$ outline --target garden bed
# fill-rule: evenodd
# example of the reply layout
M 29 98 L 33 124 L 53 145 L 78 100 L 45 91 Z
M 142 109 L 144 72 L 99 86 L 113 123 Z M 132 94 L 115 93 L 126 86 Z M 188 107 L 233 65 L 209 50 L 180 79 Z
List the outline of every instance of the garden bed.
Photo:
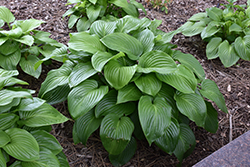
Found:
M 219 60 L 207 60 L 205 53 L 206 42 L 205 44 L 199 36 L 189 37 L 185 37 L 182 35 L 176 35 L 171 42 L 178 45 L 178 49 L 185 53 L 189 53 L 195 56 L 204 68 L 207 78 L 215 81 L 225 98 L 227 107 L 232 116 L 232 138 L 234 139 L 250 129 L 250 62 L 241 60 L 236 65 L 225 69 Z M 69 39 L 68 34 L 75 31 L 67 29 L 67 19 L 62 19 L 62 16 L 70 6 L 65 6 L 67 0 L 12 0 L 6 1 L 0 0 L 0 4 L 9 8 L 17 19 L 26 19 L 33 18 L 47 21 L 39 28 L 52 34 L 52 38 L 66 44 Z M 52 134 L 58 139 L 62 146 L 71 166 L 112 166 L 108 159 L 108 154 L 103 148 L 98 134 L 96 133 L 89 138 L 86 147 L 80 144 L 74 145 L 71 132 L 73 123 L 69 121 L 63 124 L 53 126 Z M 216 6 L 220 3 L 225 3 L 225 0 L 176 0 L 169 4 L 168 14 L 152 8 L 152 6 L 147 4 L 141 0 L 148 13 L 146 17 L 152 19 L 158 19 L 163 21 L 160 29 L 166 32 L 175 30 L 187 21 L 187 19 L 196 13 L 205 11 L 205 9 L 212 6 Z M 193 153 L 183 161 L 183 166 L 191 166 L 203 159 L 229 142 L 229 115 L 219 111 L 219 128 L 216 134 L 212 134 L 192 124 L 191 127 L 195 135 L 197 144 Z M 176 166 L 178 160 L 173 156 L 167 154 L 154 145 L 149 147 L 147 141 L 138 141 L 138 148 L 135 155 L 125 166 Z M 19 77 L 30 83 L 29 88 L 38 91 L 41 84 L 44 80 L 48 71 L 52 69 L 60 67 L 61 63 L 54 63 L 48 66 L 43 65 L 43 72 L 41 76 L 38 80 L 24 74 Z M 59 111 L 69 117 L 67 110 L 67 103 L 62 103 L 55 106 Z M 240 0 L 238 4 L 246 3 L 246 0 Z M 141 17 L 145 16 L 141 13 Z

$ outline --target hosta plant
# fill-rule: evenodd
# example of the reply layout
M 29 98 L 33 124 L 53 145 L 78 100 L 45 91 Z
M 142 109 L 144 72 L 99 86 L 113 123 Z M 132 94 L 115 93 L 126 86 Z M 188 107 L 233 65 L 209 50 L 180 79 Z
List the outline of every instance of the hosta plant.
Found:
M 22 87 L 13 87 L 14 84 L 24 85 L 28 83 L 13 77 L 18 75 L 18 71 L 14 70 L 8 71 L 0 68 L 0 166 L 4 167 L 8 166 L 12 167 L 23 166 L 21 167 L 36 166 L 52 167 L 69 166 L 67 160 L 62 150 L 63 149 L 55 137 L 50 134 L 52 124 L 58 124 L 67 121 L 68 119 L 51 106 L 41 99 L 40 98 L 32 97 L 34 91 L 20 88 Z
M 0 63 L 0 67 L 1 67 L 7 70 L 14 70 L 17 68 L 18 64 L 24 72 L 36 78 L 40 76 L 42 69 L 41 64 L 38 63 L 42 59 L 50 55 L 57 49 L 65 46 L 50 38 L 49 39 L 50 33 L 41 31 L 33 30 L 39 26 L 44 22 L 42 21 L 33 19 L 23 20 L 15 20 L 15 18 L 8 8 L 0 6 Z M 36 69 L 34 67 L 37 63 L 39 64 Z
M 73 4 L 75 5 L 67 11 L 63 16 L 63 17 L 68 16 L 70 16 L 68 23 L 68 27 L 70 28 L 74 27 L 75 24 L 78 32 L 87 30 L 94 21 L 97 20 L 111 16 L 118 18 L 124 17 L 126 15 L 130 15 L 135 17 L 139 17 L 139 13 L 138 9 L 142 9 L 146 15 L 146 12 L 142 4 L 139 3 L 134 0 L 130 0 L 129 2 L 126 0 L 68 0 L 68 5 Z
M 180 161 L 190 153 L 196 144 L 194 135 L 189 126 L 189 120 L 194 121 L 198 126 L 215 133 L 218 127 L 217 112 L 209 100 L 214 101 L 222 111 L 227 112 L 223 96 L 214 82 L 205 78 L 205 74 L 200 64 L 192 55 L 173 50 L 176 46 L 167 42 L 169 35 L 157 29 L 161 22 L 157 20 L 152 21 L 145 18 L 141 20 L 130 16 L 114 21 L 97 21 L 92 24 L 89 31 L 70 34 L 70 40 L 68 44 L 70 52 L 63 65 L 58 69 L 50 71 L 42 85 L 38 96 L 52 104 L 67 100 L 69 113 L 75 121 L 73 129 L 73 136 L 75 144 L 81 142 L 85 145 L 90 135 L 99 128 L 102 145 L 110 153 L 109 159 L 116 167 L 124 164 L 132 157 L 136 149 L 136 138 L 141 139 L 146 138 L 149 144 L 154 143 L 167 153 L 176 155 Z
M 250 61 L 250 10 L 249 1 L 247 7 L 243 5 L 236 5 L 232 4 L 237 0 L 228 0 L 229 4 L 224 5 L 225 7 L 223 10 L 215 7 L 207 8 L 205 13 L 199 13 L 192 16 L 181 28 L 182 33 L 186 36 L 191 36 L 195 35 L 200 34 L 202 39 L 208 43 L 206 49 L 206 54 L 208 59 L 212 59 L 219 58 L 225 67 L 229 67 L 235 64 L 240 58 L 246 60 Z

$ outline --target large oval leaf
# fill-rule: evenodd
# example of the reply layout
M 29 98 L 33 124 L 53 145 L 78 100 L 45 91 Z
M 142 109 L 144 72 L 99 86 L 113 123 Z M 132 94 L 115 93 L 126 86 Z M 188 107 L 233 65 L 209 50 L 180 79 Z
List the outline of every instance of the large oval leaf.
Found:
M 223 11 L 220 9 L 216 7 L 210 7 L 212 8 L 207 8 L 206 11 L 208 17 L 215 21 L 219 21 L 218 22 L 222 19 L 223 15 Z
M 155 144 L 160 148 L 167 153 L 171 155 L 174 151 L 178 142 L 179 135 L 180 131 L 180 126 L 177 120 L 173 118 L 172 117 L 170 126 L 168 127 L 163 135 L 155 141 Z
M 23 31 L 24 33 L 29 32 L 34 29 L 38 27 L 43 23 L 44 23 L 44 21 L 33 19 L 30 19 L 22 21 L 20 25 L 19 25 Z
M 239 56 L 241 58 L 245 60 L 248 60 L 249 62 L 250 58 L 250 35 L 246 35 L 248 36 L 243 37 L 245 38 L 239 37 L 235 40 L 234 50 L 235 49 Z
M 118 90 L 117 100 L 117 104 L 122 103 L 128 102 L 131 101 L 135 101 L 139 100 L 142 94 L 139 89 L 134 85 L 136 84 L 131 83 L 125 86 L 121 89 Z
M 105 46 L 101 43 L 99 37 L 96 35 L 90 35 L 89 33 L 85 32 L 80 32 L 78 33 L 71 33 L 70 36 L 70 41 L 68 42 L 68 46 L 72 49 L 78 51 L 83 51 L 88 52 L 94 54 L 98 51 L 104 51 L 106 50 Z
M 205 22 L 201 21 L 199 22 L 187 22 L 181 27 L 182 31 L 182 34 L 186 36 L 193 36 L 201 33 L 206 26 Z
M 127 85 L 132 78 L 136 71 L 136 69 L 137 65 L 131 66 L 124 66 L 120 65 L 118 61 L 114 60 L 110 60 L 106 66 L 105 64 L 104 70 L 104 74 L 105 78 L 111 86 L 118 90 L 119 89 L 123 88 L 126 84 Z
M 71 115 L 74 119 L 76 119 L 81 116 L 85 114 L 97 104 L 103 97 L 107 92 L 108 94 L 108 86 L 101 86 L 99 89 L 97 81 L 93 80 L 87 80 L 83 82 L 76 87 L 72 89 L 68 96 L 68 105 L 69 111 Z
M 101 41 L 104 45 L 110 49 L 120 52 L 123 52 L 127 54 L 129 58 L 133 60 L 137 60 L 142 53 L 143 51 L 143 47 L 141 43 L 135 38 L 127 34 L 123 33 L 113 33 L 108 35 L 107 35 L 101 39 Z
M 109 154 L 109 159 L 113 166 L 114 165 L 115 167 L 119 167 L 127 163 L 134 155 L 136 151 L 137 145 L 136 140 L 133 136 L 130 141 L 126 147 L 123 152 L 117 155 L 115 155 Z
M 188 125 L 181 123 L 180 126 L 180 132 L 179 136 L 178 143 L 174 152 L 175 155 L 180 162 L 181 163 L 184 158 L 188 156 L 187 153 L 192 152 L 196 144 L 195 136 L 194 135 L 192 131 Z
M 180 91 L 184 93 L 193 93 L 197 85 L 197 81 L 192 71 L 187 68 L 183 65 L 179 65 L 175 71 L 171 73 L 167 74 L 158 74 L 157 72 L 156 76 L 162 81 L 170 85 Z
M 99 5 L 94 6 L 96 5 L 91 5 L 87 7 L 86 10 L 87 17 L 89 18 L 90 22 L 91 22 L 95 21 L 98 17 L 100 13 L 101 9 L 101 6 Z
M 46 148 L 50 150 L 54 155 L 56 155 L 61 152 L 63 148 L 62 147 L 55 137 L 49 133 L 43 130 L 39 130 L 35 131 L 32 131 L 31 133 L 38 143 L 40 149 L 42 148 Z
M 11 141 L 11 140 L 7 133 L 6 133 L 2 130 L 0 130 L 0 148 L 1 148 Z M 1 155 L 1 151 L 0 149 L 0 153 Z
M 199 62 L 193 55 L 189 54 L 185 54 L 179 51 L 176 51 L 173 56 L 173 58 L 179 61 L 179 62 L 187 67 L 194 72 L 199 79 L 204 80 L 205 78 L 205 73 L 202 66 L 201 66 Z
M 26 98 L 21 100 L 20 105 L 19 103 L 18 110 L 21 111 L 31 111 L 39 107 L 46 102 L 44 101 L 46 100 L 43 100 L 39 98 L 34 97 L 33 99 L 28 99 Z
M 4 114 L 0 114 L 0 130 L 6 130 L 10 128 L 12 128 L 16 123 L 18 119 L 19 121 L 19 116 L 15 114 L 9 113 L 2 113 Z
M 201 34 L 201 38 L 203 39 L 208 38 L 214 35 L 221 30 L 220 22 L 215 21 L 211 21 L 206 28 L 205 27 Z
M 142 44 L 144 53 L 152 51 L 152 50 L 154 46 L 154 40 L 155 36 L 154 36 L 153 32 L 147 29 L 144 30 L 137 34 L 138 38 L 137 38 Z
M 132 102 L 117 104 L 117 92 L 114 90 L 111 91 L 103 97 L 103 98 L 97 105 L 95 109 L 95 116 L 98 118 L 102 116 L 105 116 L 112 113 L 117 115 L 120 117 L 124 115 L 128 115 L 132 113 L 135 109 L 135 104 Z
M 206 102 L 207 110 L 207 114 L 205 122 L 205 126 L 204 127 L 207 131 L 212 133 L 216 133 L 216 132 L 218 128 L 218 114 L 214 107 L 213 107 L 212 103 L 205 101 Z
M 17 65 L 19 62 L 21 58 L 21 53 L 19 49 L 17 50 L 13 53 L 9 55 L 5 56 L 0 53 L 0 60 L 1 58 L 0 65 L 1 67 L 7 70 L 15 70 Z
M 108 115 L 103 118 L 100 129 L 100 135 L 104 148 L 110 153 L 108 154 L 116 155 L 120 154 L 124 150 L 131 139 L 131 138 L 134 128 L 133 122 L 127 117 L 121 117 L 121 119 L 118 115 L 114 114 L 110 114 Z
M 216 103 L 216 104 L 223 112 L 228 113 L 227 106 L 226 108 L 225 100 L 223 96 L 215 82 L 211 80 L 208 79 L 204 80 L 201 84 L 201 89 L 199 90 L 202 95 L 203 96 L 208 99 L 211 100 Z
M 167 74 L 173 72 L 175 69 L 176 71 L 177 66 L 175 62 L 169 55 L 162 51 L 157 50 L 153 50 L 155 51 L 148 52 L 144 54 L 140 57 L 137 71 L 139 72 L 146 73 L 155 72 L 163 74 Z
M 79 142 L 74 139 L 78 139 L 80 143 L 81 141 L 83 145 L 86 145 L 86 143 L 90 135 L 99 128 L 100 124 L 101 124 L 102 118 L 97 118 L 95 117 L 95 113 L 93 109 L 91 110 L 76 120 L 74 124 L 73 131 L 73 135 L 74 143 L 78 143 Z
M 222 41 L 222 38 L 218 37 L 213 37 L 215 38 L 212 38 L 209 42 L 206 47 L 206 55 L 208 59 L 213 59 L 219 57 L 218 50 L 219 47 Z
M 0 6 L 0 19 L 1 19 L 6 22 L 9 23 L 14 22 L 15 18 L 13 14 L 11 13 L 9 9 L 3 6 Z
M 108 22 L 101 20 L 97 20 L 99 21 L 95 21 L 91 26 L 90 29 L 90 33 L 92 34 L 96 34 L 100 37 L 98 38 L 101 38 L 109 34 L 113 33 L 116 28 L 116 22 Z
M 25 130 L 17 128 L 13 128 L 5 131 L 9 136 L 11 140 L 8 144 L 3 147 L 3 148 L 8 154 L 17 159 L 24 161 L 33 161 L 38 159 L 39 157 L 39 147 L 37 142 L 35 139 L 30 133 Z
M 59 161 L 55 155 L 48 149 L 44 148 L 41 148 L 39 154 L 39 159 L 35 160 L 36 161 L 25 162 L 21 162 L 21 166 L 24 167 L 54 167 L 58 166 L 59 167 L 60 165 Z
M 171 121 L 171 106 L 167 103 L 165 99 L 161 97 L 157 97 L 154 99 L 149 96 L 142 96 L 140 99 L 138 106 L 139 117 L 142 128 L 146 138 L 149 144 L 150 144 L 163 135 L 168 126 L 170 125 Z
M 206 105 L 203 98 L 199 95 L 194 93 L 188 94 L 186 94 L 178 92 L 175 96 L 176 103 L 178 108 L 182 114 L 186 116 L 191 120 L 195 122 L 198 126 L 203 127 L 204 127 L 206 115 L 207 114 Z
M 41 74 L 42 66 L 39 66 L 35 71 L 34 65 L 35 67 L 35 65 L 40 59 L 36 56 L 32 55 L 28 55 L 27 58 L 23 57 L 22 56 L 19 64 L 24 72 L 30 75 L 36 77 L 34 78 L 39 78 L 40 74 Z
M 229 67 L 235 64 L 240 58 L 235 51 L 233 44 L 230 45 L 228 41 L 226 40 L 224 40 L 219 46 L 218 50 L 218 54 L 220 59 L 222 63 L 225 67 Z
M 20 121 L 20 123 L 30 127 L 37 127 L 49 125 L 62 123 L 68 121 L 68 118 L 67 118 L 60 113 L 60 112 L 50 105 L 46 103 L 44 103 L 39 107 L 31 111 L 19 111 Z
M 143 75 L 138 78 L 138 79 L 134 81 L 137 87 L 143 92 L 150 95 L 154 96 L 160 91 L 162 84 L 162 82 L 154 75 L 156 74 L 151 73 L 149 74 Z
M 75 66 L 69 77 L 69 83 L 70 87 L 74 87 L 78 85 L 85 80 L 97 73 L 97 72 L 92 66 L 90 62 L 86 62 L 88 63 L 80 63 Z

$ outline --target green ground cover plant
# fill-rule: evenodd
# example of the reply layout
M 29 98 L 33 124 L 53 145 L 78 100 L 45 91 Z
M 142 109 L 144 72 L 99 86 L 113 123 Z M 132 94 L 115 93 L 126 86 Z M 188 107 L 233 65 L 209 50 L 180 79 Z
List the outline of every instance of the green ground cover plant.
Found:
M 191 54 L 185 54 L 177 50 L 172 50 L 178 46 L 169 43 L 174 33 L 167 34 L 156 28 L 162 23 L 158 20 L 152 21 L 146 18 L 139 19 L 132 16 L 126 16 L 120 19 L 111 20 L 99 20 L 92 23 L 89 30 L 70 34 L 70 40 L 66 49 L 61 51 L 58 57 L 62 59 L 63 65 L 58 69 L 51 70 L 48 74 L 40 89 L 39 96 L 50 104 L 55 104 L 67 100 L 69 113 L 75 121 L 73 129 L 73 136 L 75 144 L 81 142 L 85 145 L 90 135 L 97 130 L 99 130 L 101 140 L 104 147 L 109 153 L 109 158 L 114 166 L 121 166 L 130 160 L 136 151 L 136 139 L 146 139 L 150 146 L 153 142 L 164 151 L 177 157 L 180 162 L 191 153 L 196 144 L 195 137 L 189 126 L 190 120 L 210 132 L 215 133 L 218 127 L 217 113 L 210 101 L 214 102 L 223 112 L 228 113 L 224 99 L 217 86 L 213 81 L 205 78 L 204 70 L 197 60 Z
M 22 20 L 16 20 L 13 14 L 6 7 L 0 6 L 0 63 L 0 67 L 1 67 L 7 70 L 13 70 L 17 69 L 18 64 L 24 72 L 36 78 L 40 76 L 42 69 L 41 63 L 40 59 L 42 59 L 52 54 L 55 49 L 60 48 L 65 46 L 50 38 L 49 39 L 50 33 L 36 30 L 34 29 L 38 27 L 45 22 L 38 20 L 34 19 Z M 39 65 L 35 68 L 34 69 L 35 64 Z M 4 28 L 5 25 L 8 28 Z
M 88 30 L 90 26 L 95 20 L 106 19 L 113 19 L 113 17 L 120 18 L 125 16 L 126 15 L 130 15 L 135 17 L 139 17 L 139 13 L 138 9 L 142 9 L 146 15 L 146 12 L 142 4 L 139 3 L 134 0 L 128 0 L 130 1 L 124 0 L 68 0 L 68 5 L 74 4 L 74 6 L 67 11 L 63 16 L 63 17 L 70 16 L 68 23 L 68 27 L 73 28 L 76 24 L 77 31 L 79 32 Z
M 21 167 L 39 166 L 50 167 L 48 166 L 63 167 L 69 167 L 66 157 L 62 151 L 63 149 L 54 136 L 49 133 L 52 129 L 50 125 L 62 123 L 69 120 L 54 108 L 43 100 L 32 96 L 35 91 L 21 88 L 13 85 L 17 84 L 22 85 L 27 85 L 27 83 L 14 77 L 18 75 L 18 70 L 5 70 L 0 67 L 0 166 L 4 167 L 8 166 L 12 167 L 23 166 Z
M 225 67 L 229 67 L 235 64 L 240 58 L 246 60 L 250 60 L 250 5 L 250 1 L 247 2 L 247 5 L 233 5 L 238 0 L 228 0 L 229 3 L 224 5 L 224 9 L 220 9 L 216 7 L 207 8 L 205 13 L 199 13 L 192 16 L 179 30 L 183 35 L 188 36 L 192 36 L 200 34 L 201 38 L 208 43 L 206 49 L 206 54 L 208 59 L 212 59 L 219 58 Z

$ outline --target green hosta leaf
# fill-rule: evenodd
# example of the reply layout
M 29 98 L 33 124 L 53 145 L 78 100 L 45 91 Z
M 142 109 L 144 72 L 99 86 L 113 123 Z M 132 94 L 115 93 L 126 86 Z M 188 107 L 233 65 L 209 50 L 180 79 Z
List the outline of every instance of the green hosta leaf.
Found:
M 242 32 L 242 30 L 243 32 L 242 27 L 235 23 L 233 23 L 229 28 L 229 32 Z
M 96 6 L 92 5 L 91 4 L 88 8 L 87 6 L 86 12 L 88 19 L 89 17 L 90 22 L 91 22 L 95 21 L 98 17 L 100 13 L 101 9 L 101 6 L 97 5 Z
M 18 50 L 11 54 L 7 56 L 3 55 L 0 52 L 0 60 L 1 58 L 0 65 L 1 67 L 7 70 L 15 70 L 17 65 L 19 62 L 21 58 L 21 53 L 19 49 Z
M 125 54 L 121 52 L 115 55 L 110 54 L 112 53 L 104 52 L 98 52 L 92 56 L 91 61 L 94 68 L 96 70 L 100 72 L 101 72 L 103 68 L 106 63 L 113 59 L 117 59 L 117 58 L 125 56 Z
M 235 64 L 240 58 L 236 53 L 233 45 L 231 43 L 231 46 L 227 40 L 224 40 L 219 46 L 218 50 L 218 54 L 220 59 L 222 63 L 225 67 L 229 67 Z
M 93 80 L 87 80 L 83 82 L 76 87 L 74 87 L 68 96 L 68 105 L 69 111 L 74 120 L 81 116 L 85 114 L 97 104 L 104 96 L 104 95 L 108 93 L 108 86 L 101 86 L 99 89 L 97 81 Z
M 0 6 L 0 19 L 1 19 L 5 22 L 10 23 L 15 21 L 15 17 L 14 16 L 10 11 L 9 9 L 3 6 Z
M 82 116 L 75 121 L 73 129 L 73 138 L 76 139 L 75 138 L 79 139 L 80 142 L 82 142 L 82 144 L 86 145 L 86 143 L 91 134 L 98 129 L 101 123 L 102 119 L 103 118 L 97 118 L 95 117 L 95 113 L 93 109 L 92 109 Z M 74 140 L 74 143 L 78 143 L 75 140 Z
M 68 118 L 67 118 L 60 113 L 60 112 L 50 105 L 46 103 L 44 103 L 39 107 L 31 111 L 19 111 L 20 121 L 20 123 L 30 127 L 36 127 L 45 126 L 49 125 L 62 123 L 68 121 Z
M 134 81 L 137 87 L 143 92 L 150 95 L 154 96 L 160 91 L 162 84 L 162 82 L 154 75 L 156 74 L 151 73 L 149 74 L 140 76 L 137 80 Z
M 139 63 L 137 71 L 139 72 L 146 73 L 155 72 L 165 74 L 171 73 L 177 69 L 177 66 L 174 60 L 167 54 L 162 51 L 154 50 L 155 51 L 148 52 L 142 55 L 139 60 Z
M 123 103 L 131 101 L 138 101 L 140 98 L 142 94 L 139 89 L 134 85 L 136 84 L 131 83 L 127 85 L 123 87 L 124 88 L 118 90 L 117 100 L 117 104 Z
M 48 149 L 44 148 L 41 148 L 39 154 L 39 159 L 35 160 L 36 161 L 25 162 L 21 162 L 22 167 L 53 167 L 51 166 L 55 167 L 57 166 L 59 167 L 60 165 L 59 161 L 55 155 Z
M 177 157 L 180 162 L 187 156 L 186 153 L 190 150 L 194 149 L 196 142 L 195 137 L 192 131 L 188 125 L 181 123 L 180 126 L 180 133 L 178 141 L 178 143 L 174 152 L 175 156 Z
M 127 0 L 110 0 L 109 3 L 115 4 L 117 6 L 122 8 L 127 14 L 132 16 L 137 17 L 139 16 L 139 14 L 135 6 L 130 3 L 127 2 Z
M 168 104 L 165 99 L 161 97 L 157 97 L 154 99 L 149 96 L 142 96 L 139 101 L 138 107 L 139 115 L 140 122 L 144 133 L 147 140 L 150 145 L 157 139 L 162 136 L 169 125 L 170 125 L 171 121 L 171 108 Z
M 173 72 L 172 73 L 163 75 L 164 74 L 156 74 L 157 77 L 162 81 L 170 85 L 175 88 L 181 92 L 186 93 L 194 93 L 194 91 L 197 85 L 197 82 L 195 77 L 192 71 L 187 68 L 183 65 L 178 65 L 177 69 Z
M 78 51 L 83 51 L 88 52 L 94 54 L 98 51 L 104 51 L 106 50 L 105 46 L 101 43 L 99 37 L 96 35 L 91 35 L 86 32 L 81 32 L 77 33 L 71 33 L 70 36 L 70 41 L 68 42 L 68 46 L 72 49 Z
M 9 166 L 10 167 L 24 167 L 21 165 L 21 161 L 16 160 L 16 161 Z
M 19 116 L 15 115 L 17 114 L 6 113 L 2 113 L 4 114 L 0 114 L 0 130 L 6 130 L 13 127 L 19 119 Z
M 91 3 L 95 5 L 97 1 L 98 0 L 89 0 Z
M 147 29 L 144 30 L 139 33 L 138 34 L 138 38 L 137 38 L 141 43 L 142 44 L 144 53 L 152 51 L 152 50 L 154 46 L 154 37 L 155 37 L 152 31 L 151 31 Z
M 136 151 L 137 145 L 136 141 L 134 137 L 132 137 L 130 141 L 126 147 L 123 152 L 117 155 L 115 155 L 109 154 L 109 159 L 113 166 L 114 165 L 115 167 L 119 167 L 126 164 L 134 155 Z
M 80 63 L 75 66 L 69 77 L 69 83 L 70 87 L 74 87 L 78 85 L 85 80 L 97 73 L 97 71 L 92 67 L 91 62 L 86 62 L 88 63 Z
M 4 113 L 8 111 L 13 107 L 18 105 L 20 102 L 20 98 L 17 98 L 13 99 L 13 101 L 7 105 L 1 106 L 0 107 L 0 114 L 3 113 Z
M 3 106 L 9 104 L 16 98 L 32 98 L 32 96 L 29 92 L 25 91 L 16 91 L 5 89 L 3 90 L 1 90 L 0 93 L 0 97 L 1 101 L 0 102 L 0 106 Z
M 68 23 L 68 27 L 69 29 L 73 28 L 73 27 L 79 18 L 79 16 L 77 16 L 73 14 L 73 15 L 70 16 Z
M 175 96 L 176 103 L 178 108 L 182 114 L 186 116 L 191 120 L 195 122 L 198 126 L 203 127 L 204 127 L 206 115 L 207 114 L 206 105 L 203 98 L 199 95 L 194 93 L 190 94 L 186 94 L 178 92 Z
M 2 151 L 2 149 L 0 149 L 0 165 L 1 167 L 5 167 L 7 166 L 6 162 L 7 164 L 6 160 Z
M 114 114 L 110 114 L 106 116 L 105 116 L 101 123 L 100 131 L 100 135 L 104 148 L 110 153 L 108 154 L 116 155 L 121 154 L 124 150 L 128 144 L 131 139 L 131 138 L 134 128 L 133 122 L 127 117 L 121 117 L 121 119 L 118 115 Z
M 223 15 L 223 11 L 221 9 L 214 7 L 210 7 L 212 8 L 207 8 L 206 11 L 208 17 L 215 21 L 221 21 Z
M 23 36 L 19 39 L 14 39 L 15 41 L 25 44 L 29 46 L 33 46 L 32 45 L 34 42 L 34 38 L 30 35 L 27 35 Z
M 170 126 L 168 127 L 163 135 L 155 141 L 155 144 L 161 149 L 167 153 L 171 155 L 174 151 L 178 142 L 179 135 L 180 131 L 180 126 L 177 120 L 173 118 L 172 118 Z
M 101 20 L 97 20 L 99 21 L 96 21 L 91 25 L 90 30 L 90 34 L 96 34 L 100 37 L 98 38 L 101 38 L 109 34 L 114 33 L 114 31 L 116 28 L 116 22 L 108 22 Z
M 111 86 L 115 88 L 116 89 L 120 89 L 127 85 L 132 78 L 136 71 L 136 69 L 137 65 L 131 66 L 121 66 L 118 61 L 114 60 L 110 60 L 106 66 L 105 64 L 104 70 L 104 74 L 105 78 Z
M 195 14 L 190 18 L 187 20 L 191 21 L 199 21 L 207 17 L 207 14 L 202 12 L 200 13 Z
M 0 130 L 0 148 L 1 148 L 11 141 L 11 140 L 7 133 L 6 133 L 2 130 Z M 0 153 L 1 155 L 1 151 L 0 149 Z
M 38 79 L 40 75 L 42 70 L 42 66 L 39 66 L 35 71 L 34 65 L 35 67 L 35 65 L 40 59 L 36 56 L 32 55 L 28 55 L 27 58 L 23 57 L 22 56 L 19 64 L 24 72 L 32 76 L 33 76 Z
M 7 37 L 1 37 L 0 40 L 0 46 L 6 42 L 9 38 Z
M 110 49 L 120 52 L 123 52 L 127 54 L 130 59 L 135 60 L 142 54 L 143 50 L 143 46 L 140 41 L 139 41 L 135 38 L 134 37 L 124 33 L 113 33 L 108 35 L 107 35 L 101 39 L 101 41 L 104 45 Z
M 214 35 L 222 29 L 218 26 L 220 26 L 220 23 L 215 21 L 211 21 L 213 22 L 210 22 L 206 28 L 205 27 L 201 34 L 201 38 L 203 39 L 208 38 Z
M 204 80 L 205 78 L 205 73 L 202 66 L 201 66 L 199 62 L 193 55 L 189 54 L 185 54 L 179 51 L 176 51 L 173 56 L 173 58 L 179 61 L 179 62 L 187 67 L 194 72 L 199 79 Z
M 186 36 L 193 36 L 201 33 L 206 26 L 206 24 L 205 23 L 201 21 L 201 22 L 187 22 L 181 27 L 182 31 L 182 34 Z
M 124 18 L 118 20 L 117 23 L 117 27 L 115 31 L 115 32 L 128 33 L 134 30 L 137 30 L 140 26 L 140 19 L 130 16 L 127 16 L 123 17 Z
M 22 36 L 23 32 L 21 28 L 19 27 L 12 29 L 8 31 L 4 30 L 2 30 L 1 29 L 0 34 L 4 34 L 2 35 L 12 38 L 18 38 Z
M 228 113 L 228 112 L 227 108 L 225 104 L 225 100 L 223 96 L 217 86 L 215 82 L 211 80 L 208 79 L 204 80 L 201 84 L 201 89 L 199 90 L 202 95 L 203 96 L 208 99 L 211 100 L 216 103 L 216 104 L 223 112 Z
M 118 115 L 120 117 L 124 115 L 128 115 L 132 113 L 135 109 L 135 107 L 134 103 L 130 102 L 129 103 L 125 103 L 117 104 L 117 92 L 114 90 L 111 91 L 103 97 L 103 98 L 97 105 L 95 109 L 95 116 L 98 118 L 102 116 L 105 116 L 109 114 L 110 113 Z
M 239 56 L 241 58 L 245 60 L 250 60 L 250 35 L 246 35 L 248 36 L 243 37 L 245 38 L 239 37 L 235 40 L 235 43 L 234 48 L 237 53 Z
M 42 84 L 39 93 L 39 97 L 44 99 L 48 101 L 48 98 L 51 100 L 49 101 L 53 103 L 61 99 L 66 99 L 68 94 L 70 90 L 68 86 L 68 84 L 69 80 L 68 80 L 70 73 L 71 73 L 73 68 L 73 64 L 69 63 L 65 63 L 63 66 L 58 69 L 49 71 L 45 80 Z M 63 92 L 67 93 L 63 95 L 62 94 Z M 49 93 L 52 96 L 48 96 Z M 57 96 L 53 95 L 56 94 Z M 52 91 L 53 93 L 53 94 L 51 93 Z
M 54 136 L 47 132 L 43 130 L 38 130 L 36 131 L 32 131 L 31 133 L 38 143 L 40 149 L 42 148 L 46 148 L 50 150 L 54 155 L 56 155 L 61 152 L 63 148 L 62 148 L 60 144 Z
M 60 167 L 70 167 L 68 162 L 67 158 L 63 152 L 60 152 L 60 153 L 56 155 L 56 156 L 60 163 Z
M 0 46 L 0 53 L 6 56 L 12 54 L 18 50 L 19 50 L 19 43 L 14 41 L 8 40 Z
M 17 159 L 24 161 L 33 161 L 38 159 L 39 157 L 39 147 L 37 142 L 35 139 L 30 133 L 25 130 L 17 128 L 13 128 L 5 131 L 9 136 L 11 140 L 8 144 L 3 147 L 3 148 L 8 154 Z
M 91 24 L 90 20 L 85 17 L 83 17 L 79 19 L 76 26 L 78 32 L 87 31 L 91 25 Z
M 130 0 L 131 5 L 132 4 L 137 8 L 142 9 L 142 11 L 143 11 L 146 16 L 147 14 L 147 13 L 144 7 L 141 3 L 139 3 L 134 0 Z
M 58 47 L 62 47 L 65 45 L 61 43 L 60 43 L 53 39 L 49 38 L 49 37 L 51 34 L 47 32 L 39 31 L 37 31 L 34 38 L 40 41 L 46 43 L 44 44 L 48 44 L 52 46 Z
M 207 116 L 205 122 L 205 126 L 204 128 L 208 131 L 212 133 L 216 133 L 216 132 L 218 128 L 218 114 L 217 112 L 212 105 L 212 103 L 205 101 L 206 102 L 207 110 Z
M 208 59 L 213 59 L 219 57 L 218 50 L 219 47 L 222 41 L 222 38 L 218 37 L 213 37 L 215 38 L 212 38 L 209 42 L 206 47 L 206 54 Z
M 21 21 L 23 22 L 19 25 L 24 33 L 30 32 L 31 31 L 38 27 L 43 23 L 44 23 L 44 21 L 33 19 L 29 19 L 27 20 Z

